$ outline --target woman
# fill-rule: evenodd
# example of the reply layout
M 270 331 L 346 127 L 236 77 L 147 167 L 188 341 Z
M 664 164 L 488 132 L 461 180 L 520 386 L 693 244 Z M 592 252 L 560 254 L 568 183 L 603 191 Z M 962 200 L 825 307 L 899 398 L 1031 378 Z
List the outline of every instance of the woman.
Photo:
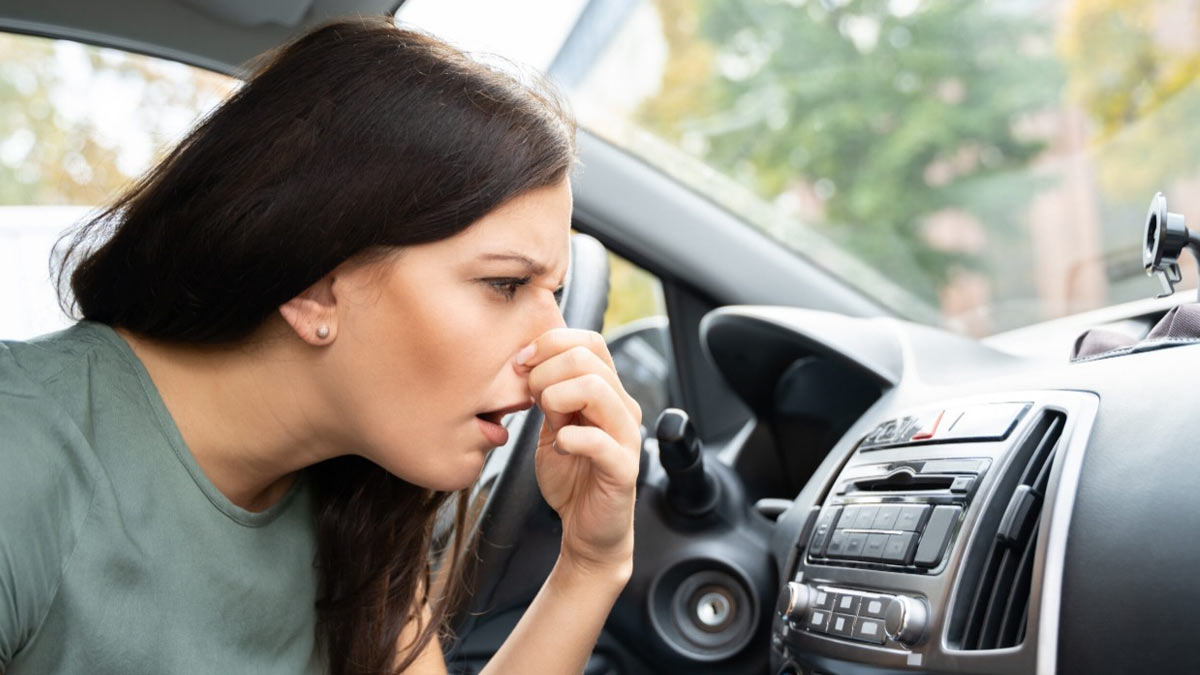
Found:
M 489 449 L 506 441 L 501 416 L 537 403 L 547 413 L 536 457 L 538 485 L 563 522 L 562 552 L 542 590 L 485 672 L 579 673 L 610 608 L 631 572 L 640 411 L 618 382 L 602 338 L 563 327 L 557 301 L 568 257 L 574 126 L 550 96 L 473 61 L 432 38 L 398 29 L 384 18 L 325 25 L 278 51 L 238 92 L 200 124 L 158 167 L 76 235 L 63 263 L 81 322 L 63 332 L 0 346 L 0 668 L 8 673 L 332 672 L 341 673 L 446 672 L 436 635 L 454 595 L 429 579 L 432 520 L 449 495 L 475 481 Z M 454 583 L 459 540 L 438 575 Z

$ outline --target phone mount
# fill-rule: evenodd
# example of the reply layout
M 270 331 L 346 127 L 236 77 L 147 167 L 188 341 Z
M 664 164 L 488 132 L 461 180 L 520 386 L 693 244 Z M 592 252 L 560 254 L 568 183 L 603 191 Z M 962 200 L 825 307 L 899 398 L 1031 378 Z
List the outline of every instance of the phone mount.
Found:
M 1152 199 L 1144 227 L 1143 263 L 1148 276 L 1157 276 L 1162 286 L 1163 292 L 1157 297 L 1164 297 L 1173 294 L 1175 284 L 1181 282 L 1181 274 L 1178 261 L 1185 247 L 1190 249 L 1194 257 L 1200 262 L 1200 236 L 1186 228 L 1184 215 L 1168 212 L 1166 198 L 1160 191 Z

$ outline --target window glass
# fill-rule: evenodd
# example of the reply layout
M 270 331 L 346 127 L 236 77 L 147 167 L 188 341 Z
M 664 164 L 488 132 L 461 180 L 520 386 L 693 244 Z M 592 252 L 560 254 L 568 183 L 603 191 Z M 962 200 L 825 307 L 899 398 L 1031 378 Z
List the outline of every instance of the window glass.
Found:
M 665 318 L 666 312 L 661 283 L 657 277 L 627 260 L 610 252 L 609 256 L 610 270 L 610 291 L 608 307 L 605 313 L 602 332 L 609 334 L 633 322 L 650 318 Z
M 549 72 L 570 89 L 583 125 L 656 165 L 902 315 L 979 336 L 1155 294 L 1159 288 L 1140 267 L 1141 227 L 1151 195 L 1162 189 L 1179 212 L 1200 219 L 1195 187 L 1200 175 L 1197 100 L 1200 96 L 1200 10 L 1195 2 L 1096 0 L 647 0 L 626 3 L 620 17 L 578 26 L 594 46 L 584 67 Z M 1185 256 L 1184 287 L 1195 284 L 1195 264 Z
M 605 315 L 603 332 L 608 342 L 619 377 L 627 391 L 641 406 L 644 426 L 651 431 L 660 412 L 669 405 L 669 383 L 673 368 L 666 312 L 661 283 L 657 277 L 620 256 L 610 253 L 610 289 L 609 304 Z
M 397 15 L 471 50 L 493 51 L 540 68 L 569 95 L 581 125 L 665 172 L 902 316 L 980 336 L 1156 294 L 1159 285 L 1144 275 L 1140 259 L 1142 224 L 1151 195 L 1162 189 L 1172 209 L 1197 223 L 1200 211 L 1200 4 L 1185 0 L 567 0 L 554 13 L 520 12 L 490 16 L 486 35 L 459 19 L 494 4 L 491 0 L 408 0 Z M 1195 284 L 1196 264 L 1184 255 L 1182 289 Z
M 68 325 L 69 321 L 58 309 L 50 281 L 50 250 L 61 233 L 96 207 L 105 204 L 161 158 L 201 116 L 234 91 L 239 81 L 222 75 L 170 61 L 72 42 L 0 33 L 0 307 L 0 338 L 26 338 Z

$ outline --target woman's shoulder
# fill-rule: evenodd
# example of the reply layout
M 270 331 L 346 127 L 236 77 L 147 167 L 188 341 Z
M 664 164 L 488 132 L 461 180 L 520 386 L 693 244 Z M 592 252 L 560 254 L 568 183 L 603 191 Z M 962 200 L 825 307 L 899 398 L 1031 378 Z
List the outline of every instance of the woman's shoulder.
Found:
M 71 407 L 78 408 L 78 401 L 95 395 L 98 382 L 94 382 L 94 369 L 88 366 L 89 351 L 100 344 L 94 338 L 95 326 L 76 326 L 24 342 L 0 341 L 0 500 L 0 512 L 11 513 L 34 506 L 44 507 L 47 499 L 64 496 L 62 492 L 90 491 L 95 462 L 89 440 L 86 417 L 71 413 Z
M 17 454 L 31 461 L 39 459 L 52 463 L 63 452 L 85 442 L 88 423 L 87 410 L 108 387 L 103 367 L 98 368 L 94 352 L 105 348 L 102 330 L 108 327 L 88 322 L 81 322 L 66 329 L 24 341 L 0 341 L 0 428 L 5 430 L 0 439 L 0 467 L 12 461 L 10 455 Z
M 10 390 L 26 385 L 47 387 L 71 367 L 85 364 L 92 352 L 113 348 L 113 338 L 120 339 L 112 328 L 104 324 L 87 321 L 81 321 L 64 329 L 24 340 L 0 340 L 0 395 L 19 393 Z
M 86 435 L 91 424 L 90 415 L 95 408 L 125 391 L 138 394 L 137 378 L 120 348 L 123 340 L 108 325 L 87 321 L 81 321 L 65 329 L 23 341 L 0 341 L 0 416 L 13 425 L 45 433 L 51 431 L 55 423 L 69 420 L 76 429 Z

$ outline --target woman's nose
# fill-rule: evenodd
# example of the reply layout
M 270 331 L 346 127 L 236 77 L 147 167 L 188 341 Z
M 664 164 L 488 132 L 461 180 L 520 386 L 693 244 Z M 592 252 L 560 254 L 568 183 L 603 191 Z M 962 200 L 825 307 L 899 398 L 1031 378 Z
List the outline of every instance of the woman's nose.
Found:
M 563 328 L 567 325 L 560 307 L 555 305 L 554 310 L 549 313 L 550 321 L 550 325 L 544 330 L 549 330 L 557 328 Z
M 565 328 L 566 324 L 561 309 L 556 302 L 551 301 L 541 305 L 532 313 L 526 326 L 527 333 L 523 337 L 522 346 L 529 344 L 548 331 L 558 328 Z
M 550 330 L 567 327 L 561 309 L 555 301 L 545 306 L 540 307 L 528 324 L 528 333 L 524 336 L 521 349 L 525 349 L 525 345 L 530 345 L 539 337 Z M 517 361 L 522 360 L 519 351 L 514 354 L 513 365 L 515 372 L 522 377 L 522 385 L 529 395 L 528 383 L 525 379 L 530 369 Z
M 539 303 L 536 312 L 536 318 L 530 322 L 530 328 L 537 332 L 531 337 L 535 338 L 545 332 L 553 329 L 566 327 L 562 309 L 554 296 L 548 294 Z

